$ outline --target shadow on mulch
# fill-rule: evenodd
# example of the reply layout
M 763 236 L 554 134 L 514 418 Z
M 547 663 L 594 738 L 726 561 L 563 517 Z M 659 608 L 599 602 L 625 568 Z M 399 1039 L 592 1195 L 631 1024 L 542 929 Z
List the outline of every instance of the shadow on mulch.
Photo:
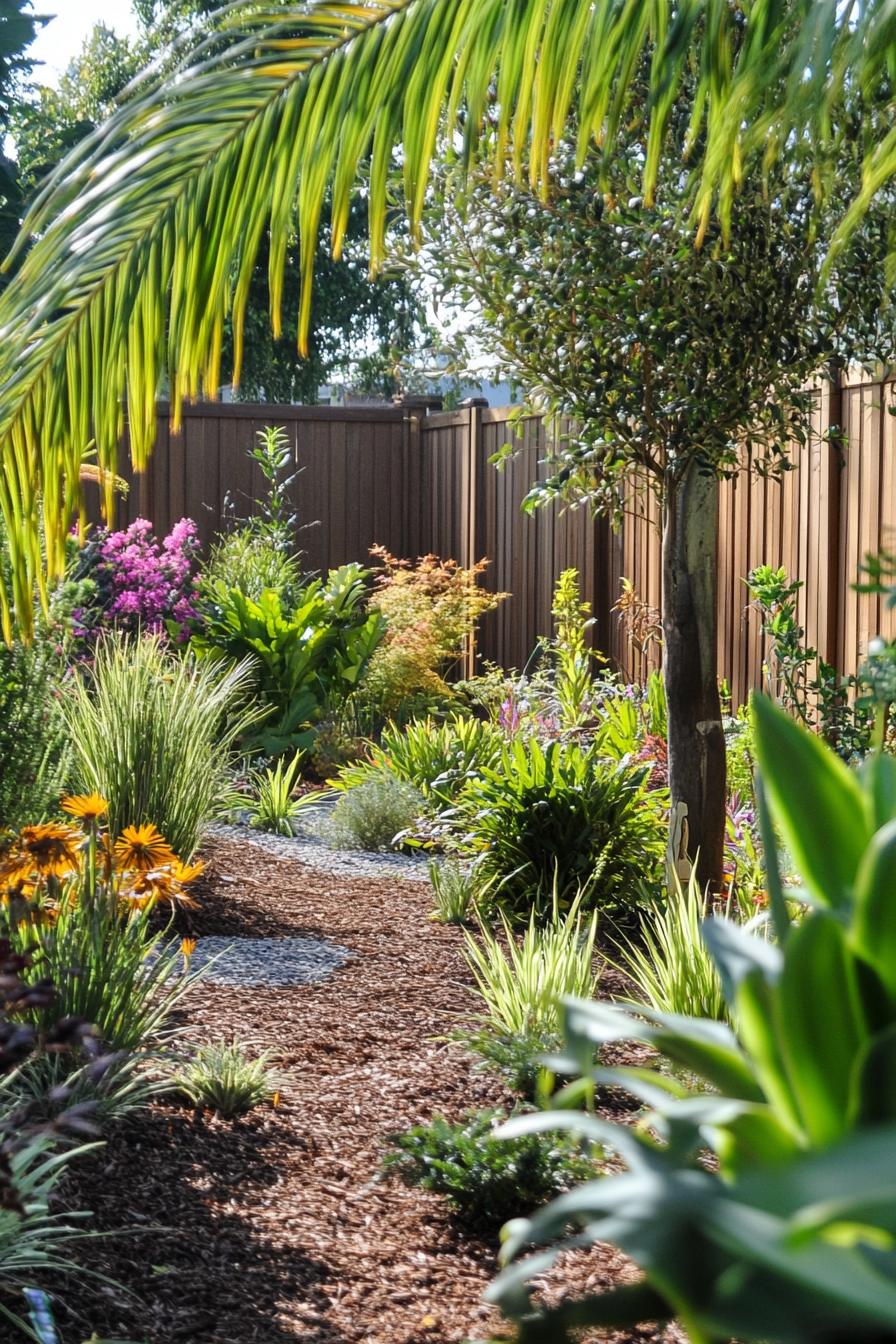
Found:
M 330 1303 L 322 1285 L 332 1280 L 333 1267 L 296 1244 L 279 1244 L 263 1233 L 247 1213 L 257 1201 L 274 1202 L 283 1172 L 274 1152 L 282 1141 L 275 1117 L 224 1123 L 163 1106 L 124 1121 L 97 1155 L 83 1162 L 65 1192 L 69 1209 L 88 1202 L 95 1215 L 90 1225 L 107 1236 L 83 1245 L 77 1257 L 87 1268 L 126 1283 L 127 1290 L 103 1283 L 92 1288 L 89 1296 L 60 1294 L 57 1316 L 64 1340 L 96 1334 L 147 1344 L 171 1344 L 182 1339 L 202 1344 L 269 1343 L 339 1344 L 345 1337 L 326 1318 Z M 277 1321 L 278 1307 L 301 1318 L 301 1334 Z
M 192 888 L 191 894 L 197 903 L 197 909 L 183 909 L 177 913 L 178 931 L 190 936 L 222 936 L 242 939 L 303 936 L 324 939 L 329 935 L 318 925 L 297 923 L 294 909 L 275 906 L 270 900 L 271 891 L 259 891 L 261 884 L 256 880 L 237 877 L 228 872 L 220 872 L 212 862 L 208 871 Z

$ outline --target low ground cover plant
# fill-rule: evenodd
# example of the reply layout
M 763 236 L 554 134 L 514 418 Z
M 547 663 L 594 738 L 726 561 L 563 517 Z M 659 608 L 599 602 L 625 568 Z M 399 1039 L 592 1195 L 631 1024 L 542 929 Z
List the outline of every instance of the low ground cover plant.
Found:
M 384 851 L 394 848 L 404 834 L 413 831 L 416 823 L 425 809 L 425 802 L 421 793 L 411 785 L 396 778 L 384 769 L 370 775 L 355 787 L 341 794 L 331 814 L 320 823 L 320 834 L 333 848 Z
M 593 1173 L 593 1165 L 571 1138 L 532 1134 L 509 1142 L 496 1137 L 496 1128 L 507 1116 L 494 1110 L 469 1114 L 456 1124 L 437 1116 L 430 1124 L 415 1126 L 406 1133 L 389 1137 L 392 1150 L 384 1159 L 385 1170 L 401 1178 L 406 1184 L 417 1185 L 445 1196 L 459 1217 L 471 1225 L 495 1229 L 528 1207 L 541 1205 L 561 1190 Z
M 569 907 L 579 891 L 586 891 L 588 903 L 617 915 L 633 910 L 638 902 L 655 894 L 665 845 L 662 793 L 646 790 L 648 769 L 606 762 L 596 747 L 581 748 L 576 742 L 552 742 L 543 748 L 535 738 L 516 738 L 504 747 L 498 767 L 483 767 L 478 778 L 460 793 L 454 824 L 461 843 L 473 856 L 478 877 L 489 884 L 492 899 L 513 918 L 526 920 L 533 905 L 543 915 L 549 915 L 555 893 L 562 909 Z
M 180 857 L 190 859 L 197 847 L 204 825 L 214 813 L 226 788 L 237 742 L 257 718 L 257 709 L 246 703 L 253 683 L 253 668 L 247 660 L 232 666 L 173 654 L 158 636 L 128 639 L 108 634 L 98 642 L 91 669 L 83 676 L 73 678 L 61 703 L 72 747 L 72 782 L 83 793 L 96 792 L 107 800 L 109 830 L 116 836 L 128 826 L 155 825 Z
M 207 1109 L 229 1119 L 241 1116 L 274 1097 L 277 1091 L 277 1076 L 269 1066 L 271 1054 L 265 1053 L 252 1058 L 240 1042 L 233 1041 L 200 1046 L 192 1056 L 172 1075 L 172 1087 L 197 1109 Z

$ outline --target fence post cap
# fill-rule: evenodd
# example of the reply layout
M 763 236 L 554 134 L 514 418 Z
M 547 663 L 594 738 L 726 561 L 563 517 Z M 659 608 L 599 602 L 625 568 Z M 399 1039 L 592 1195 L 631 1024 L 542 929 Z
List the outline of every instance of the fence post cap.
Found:
M 393 395 L 393 402 L 396 406 L 406 409 L 422 410 L 426 413 L 443 410 L 444 398 L 439 394 L 420 395 L 398 394 Z

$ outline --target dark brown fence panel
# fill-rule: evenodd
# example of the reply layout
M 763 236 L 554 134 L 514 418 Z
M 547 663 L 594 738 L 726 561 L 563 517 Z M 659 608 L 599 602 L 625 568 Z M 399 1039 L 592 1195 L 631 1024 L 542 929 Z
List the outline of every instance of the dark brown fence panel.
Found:
M 511 597 L 483 621 L 477 648 L 481 659 L 520 669 L 525 667 L 540 637 L 551 634 L 553 589 L 562 570 L 573 567 L 579 570 L 583 599 L 591 604 L 599 623 L 605 617 L 604 568 L 599 562 L 600 540 L 607 530 L 583 508 L 567 509 L 552 504 L 529 514 L 523 512 L 522 505 L 533 481 L 544 477 L 548 445 L 544 423 L 533 416 L 515 424 L 508 410 L 474 410 L 476 526 L 474 555 L 490 559 L 486 582 L 492 591 L 510 592 Z M 499 469 L 490 459 L 509 445 L 514 453 Z
M 375 542 L 403 552 L 407 539 L 408 436 L 404 412 L 398 408 L 332 408 L 222 404 L 186 406 L 180 434 L 171 433 L 167 405 L 160 406 L 157 446 L 146 472 L 137 475 L 130 468 L 126 441 L 121 454 L 120 473 L 129 484 L 129 493 L 119 501 L 115 523 L 121 527 L 140 515 L 151 518 L 158 533 L 165 533 L 184 515 L 196 520 L 204 547 L 219 533 L 228 513 L 240 518 L 254 512 L 254 501 L 264 494 L 265 484 L 259 468 L 249 455 L 261 428 L 282 425 L 292 442 L 297 475 L 290 492 L 299 525 L 298 541 L 310 569 L 316 570 L 354 560 L 364 560 Z
M 538 418 L 512 419 L 509 411 L 473 407 L 428 416 L 421 407 L 338 408 L 203 404 L 185 408 L 181 433 L 170 431 L 168 406 L 160 405 L 157 446 L 145 474 L 132 473 L 123 443 L 120 470 L 131 490 L 118 501 L 115 523 L 120 526 L 145 515 L 162 534 L 184 515 L 194 517 L 206 547 L 225 522 L 228 500 L 235 516 L 247 516 L 265 487 L 249 453 L 261 427 L 281 424 L 291 438 L 298 475 L 291 490 L 307 569 L 320 571 L 352 559 L 364 563 L 375 542 L 404 558 L 434 552 L 467 565 L 488 557 L 487 585 L 513 596 L 483 621 L 477 657 L 509 667 L 524 668 L 540 636 L 550 633 L 553 588 L 562 569 L 575 566 L 596 619 L 592 638 L 617 671 L 639 680 L 658 663 L 659 647 L 638 653 L 613 607 L 626 577 L 649 609 L 661 606 L 661 556 L 658 504 L 649 489 L 631 489 L 621 531 L 593 520 L 586 509 L 544 508 L 529 516 L 520 508 L 531 483 L 546 472 L 546 427 Z M 877 597 L 853 591 L 865 555 L 896 547 L 896 423 L 889 412 L 896 384 L 851 371 L 836 384 L 818 387 L 811 440 L 792 452 L 792 469 L 773 481 L 743 472 L 721 487 L 719 553 L 719 666 L 739 704 L 762 679 L 766 652 L 757 613 L 750 609 L 744 577 L 759 562 L 784 566 L 792 579 L 803 581 L 797 608 L 809 642 L 842 671 L 855 672 L 874 634 L 896 635 L 896 614 Z M 845 431 L 842 451 L 828 441 L 827 430 L 837 424 Z M 500 470 L 489 459 L 508 445 L 513 452 Z

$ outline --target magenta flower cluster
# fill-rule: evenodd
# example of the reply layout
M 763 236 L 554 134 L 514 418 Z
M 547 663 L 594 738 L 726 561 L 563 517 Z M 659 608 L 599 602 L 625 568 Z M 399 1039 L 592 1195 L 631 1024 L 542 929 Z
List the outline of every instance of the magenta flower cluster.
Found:
M 198 549 L 197 529 L 192 519 L 182 518 L 160 543 L 147 519 L 139 518 L 123 531 L 99 533 L 90 544 L 89 577 L 92 581 L 92 600 L 74 612 L 76 634 L 87 637 L 107 625 L 133 632 L 161 633 L 174 624 L 177 638 L 184 640 L 189 636 L 189 622 L 196 617 L 195 601 L 196 595 L 195 562 Z

